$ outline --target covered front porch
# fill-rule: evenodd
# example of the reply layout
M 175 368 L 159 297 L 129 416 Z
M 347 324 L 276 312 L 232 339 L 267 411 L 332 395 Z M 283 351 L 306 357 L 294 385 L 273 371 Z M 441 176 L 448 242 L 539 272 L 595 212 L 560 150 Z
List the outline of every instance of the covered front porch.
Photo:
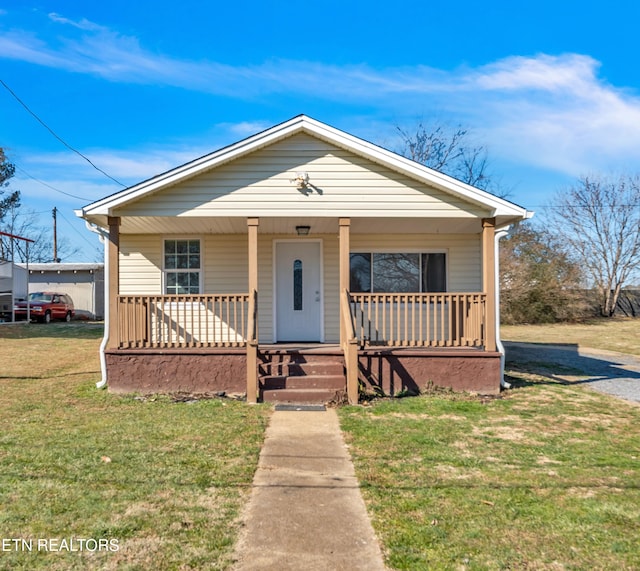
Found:
M 244 392 L 248 402 L 262 401 L 270 388 L 305 382 L 301 377 L 336 376 L 338 361 L 343 375 L 343 388 L 338 388 L 334 377 L 330 384 L 351 403 L 357 403 L 361 390 L 395 394 L 432 385 L 485 393 L 498 392 L 500 379 L 500 355 L 496 350 L 495 219 L 467 220 L 467 234 L 477 240 L 480 253 L 479 274 L 482 289 L 472 291 L 406 292 L 400 293 L 352 291 L 350 254 L 367 249 L 373 221 L 343 217 L 322 219 L 286 218 L 278 219 L 251 217 L 243 218 L 247 290 L 226 293 L 170 294 L 123 292 L 119 268 L 126 255 L 121 248 L 121 238 L 136 231 L 131 222 L 117 217 L 110 217 L 107 247 L 109 296 L 108 339 L 105 354 L 111 390 L 154 392 Z M 386 228 L 399 244 L 412 244 L 423 239 L 415 231 L 418 222 L 405 219 L 394 225 L 387 220 Z M 313 319 L 303 316 L 306 300 L 319 307 L 317 334 L 304 329 L 295 339 L 297 328 L 279 327 L 289 322 L 306 323 Z M 331 372 L 305 371 L 298 361 L 313 362 L 320 346 L 331 359 Z M 307 272 L 308 262 L 299 252 L 312 243 L 320 253 L 317 285 Z M 293 273 L 282 285 L 278 281 L 280 255 Z M 217 224 L 208 223 L 213 244 L 225 234 Z M 234 219 L 232 233 L 238 243 L 240 219 Z M 312 233 L 298 237 L 296 226 L 310 227 Z M 207 226 L 203 221 L 189 220 L 192 229 Z M 271 365 L 274 360 L 285 365 L 274 374 Z M 291 313 L 279 313 L 284 305 L 291 305 Z M 291 342 L 299 349 L 292 358 Z

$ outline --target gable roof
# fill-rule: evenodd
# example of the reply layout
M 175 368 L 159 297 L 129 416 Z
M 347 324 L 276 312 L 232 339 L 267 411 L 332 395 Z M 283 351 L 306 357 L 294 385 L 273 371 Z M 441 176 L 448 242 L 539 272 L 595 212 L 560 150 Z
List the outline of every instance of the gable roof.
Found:
M 95 221 L 110 215 L 116 209 L 242 157 L 299 133 L 304 133 L 336 146 L 470 203 L 488 210 L 505 225 L 532 216 L 527 210 L 506 200 L 474 187 L 374 144 L 304 115 L 298 116 L 223 148 L 92 203 L 75 213 L 82 218 Z

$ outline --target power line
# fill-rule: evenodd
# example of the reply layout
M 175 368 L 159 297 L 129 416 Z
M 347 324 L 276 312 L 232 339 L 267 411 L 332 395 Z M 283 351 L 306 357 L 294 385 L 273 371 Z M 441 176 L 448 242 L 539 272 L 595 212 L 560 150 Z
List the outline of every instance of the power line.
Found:
M 5 82 L 0 78 L 0 82 L 5 88 L 28 112 L 60 142 L 66 147 L 81 157 L 90 164 L 93 168 L 101 173 L 114 182 L 125 188 L 127 186 L 125 185 L 95 165 L 90 159 L 70 145 L 54 132 L 36 113 L 31 110 Z
M 88 199 L 87 198 L 74 195 L 56 188 L 38 179 L 27 172 L 21 167 L 14 162 L 14 164 L 18 170 L 28 177 L 54 191 L 70 197 L 85 201 Z
M 90 242 L 85 235 L 76 228 L 62 213 L 59 209 L 57 209 L 57 213 L 67 222 L 68 226 L 72 229 L 88 244 L 93 247 L 96 247 L 96 244 Z

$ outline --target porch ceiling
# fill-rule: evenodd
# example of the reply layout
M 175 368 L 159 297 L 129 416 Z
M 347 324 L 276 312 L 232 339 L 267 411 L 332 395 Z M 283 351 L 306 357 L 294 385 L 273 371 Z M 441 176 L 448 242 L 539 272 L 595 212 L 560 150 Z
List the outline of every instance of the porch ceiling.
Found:
M 247 218 L 241 217 L 122 217 L 120 232 L 125 234 L 243 234 L 247 232 Z M 481 223 L 478 218 L 351 218 L 351 233 L 434 233 L 438 234 L 467 233 L 477 233 L 481 231 Z M 310 235 L 331 234 L 338 234 L 338 218 L 330 217 L 260 217 L 259 234 L 296 234 L 296 226 L 310 226 Z

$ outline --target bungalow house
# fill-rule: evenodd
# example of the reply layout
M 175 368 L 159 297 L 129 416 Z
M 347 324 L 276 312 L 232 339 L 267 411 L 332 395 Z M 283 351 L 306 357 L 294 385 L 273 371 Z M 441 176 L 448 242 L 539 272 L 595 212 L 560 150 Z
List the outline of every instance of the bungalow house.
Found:
M 304 114 L 84 207 L 76 213 L 105 238 L 106 330 L 102 347 L 103 379 L 114 392 L 243 392 L 250 403 L 259 400 L 307 402 L 345 397 L 356 403 L 362 390 L 395 394 L 435 385 L 484 393 L 498 393 L 501 379 L 501 346 L 498 335 L 497 238 L 508 225 L 531 216 L 525 209 L 308 117 Z

